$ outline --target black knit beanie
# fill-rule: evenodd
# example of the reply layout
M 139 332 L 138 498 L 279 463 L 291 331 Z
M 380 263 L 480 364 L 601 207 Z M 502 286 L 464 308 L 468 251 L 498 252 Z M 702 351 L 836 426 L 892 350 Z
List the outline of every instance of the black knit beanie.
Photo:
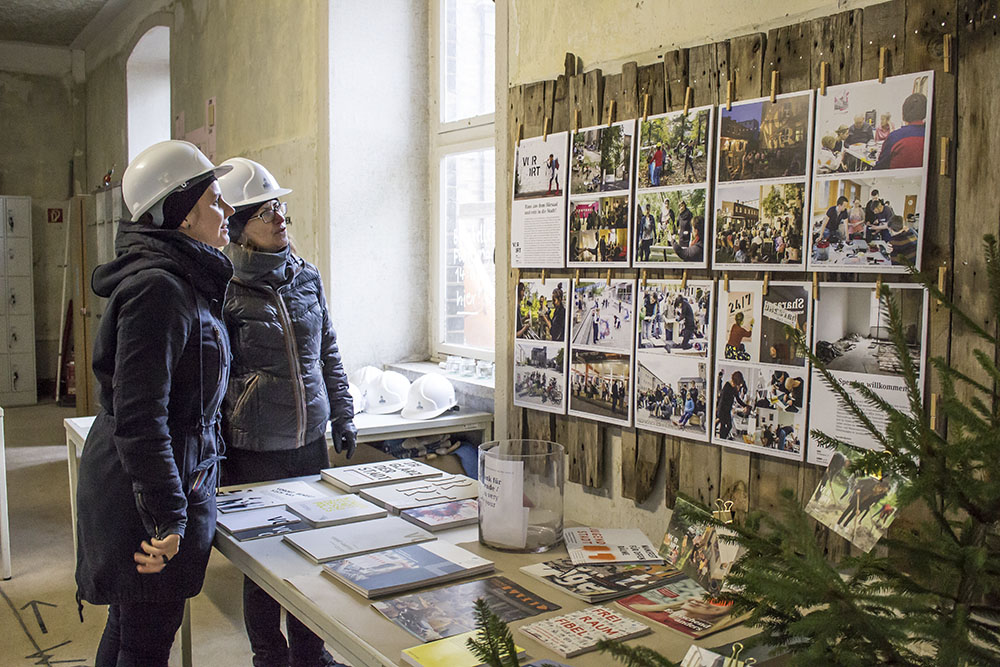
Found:
M 238 244 L 248 222 L 262 206 L 262 203 L 252 204 L 236 209 L 235 213 L 230 216 L 228 222 L 230 241 Z
M 189 185 L 185 188 L 174 192 L 167 196 L 162 205 L 163 217 L 162 229 L 177 229 L 196 204 L 205 191 L 217 180 L 215 175 L 211 173 L 200 180 Z

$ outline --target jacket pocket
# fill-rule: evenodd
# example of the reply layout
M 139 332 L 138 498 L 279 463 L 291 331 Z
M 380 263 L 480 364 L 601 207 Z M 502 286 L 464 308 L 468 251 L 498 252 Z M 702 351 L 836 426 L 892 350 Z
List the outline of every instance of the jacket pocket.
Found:
M 234 404 L 231 418 L 233 422 L 237 422 L 242 413 L 246 407 L 251 397 L 255 392 L 261 376 L 255 372 L 247 381 L 243 390 Z

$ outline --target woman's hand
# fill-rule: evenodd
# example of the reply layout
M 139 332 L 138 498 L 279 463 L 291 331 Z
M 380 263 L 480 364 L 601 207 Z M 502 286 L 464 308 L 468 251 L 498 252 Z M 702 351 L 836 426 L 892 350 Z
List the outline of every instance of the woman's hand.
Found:
M 169 560 L 176 556 L 179 551 L 180 536 L 176 534 L 171 534 L 162 539 L 153 538 L 149 541 L 142 541 L 141 545 L 142 553 L 138 552 L 134 553 L 133 559 L 137 564 L 137 572 L 144 574 L 155 574 L 163 570 Z

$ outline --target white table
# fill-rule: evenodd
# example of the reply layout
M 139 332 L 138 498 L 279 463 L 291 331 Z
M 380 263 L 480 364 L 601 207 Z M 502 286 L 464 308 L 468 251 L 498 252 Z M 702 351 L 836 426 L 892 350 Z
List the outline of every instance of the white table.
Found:
M 0 406 L 0 574 L 4 580 L 11 579 L 12 572 L 9 527 L 9 511 L 7 489 L 5 443 L 4 428 L 4 410 Z

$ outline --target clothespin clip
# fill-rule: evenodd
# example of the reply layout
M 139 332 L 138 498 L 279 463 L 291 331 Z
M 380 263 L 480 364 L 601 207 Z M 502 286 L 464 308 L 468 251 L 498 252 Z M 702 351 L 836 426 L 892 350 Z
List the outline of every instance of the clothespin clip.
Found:
M 723 276 L 723 286 L 725 291 L 728 292 L 729 290 L 729 273 L 730 272 L 726 271 Z
M 575 282 L 578 283 L 580 282 L 580 269 L 576 269 L 575 272 Z
M 828 61 L 822 61 L 820 64 L 820 93 L 822 96 L 826 96 L 827 92 L 829 65 Z
M 521 269 L 519 268 L 515 268 L 514 271 L 514 279 L 515 283 L 519 283 L 521 279 Z
M 813 274 L 812 287 L 812 295 L 814 300 L 819 300 L 819 274 L 814 272 Z
M 775 103 L 778 92 L 779 76 L 778 70 L 772 70 L 771 79 L 770 102 Z
M 541 285 L 544 286 L 546 281 L 547 271 L 544 267 L 541 271 Z
M 520 142 L 522 138 L 523 132 L 523 127 L 524 127 L 523 123 L 519 123 L 518 126 L 516 135 L 515 140 L 515 148 L 519 147 Z
M 887 48 L 883 46 L 879 50 L 879 68 L 878 77 L 880 83 L 885 83 L 886 74 L 886 70 Z
M 876 281 L 876 291 L 877 299 L 881 301 L 882 293 L 882 289 L 883 281 L 882 274 L 878 274 Z
M 643 111 L 642 120 L 645 122 L 648 116 L 649 102 L 649 94 L 645 93 L 643 97 Z
M 938 395 L 935 393 L 931 393 L 930 398 L 929 423 L 930 429 L 936 431 L 937 429 L 937 411 Z
M 686 289 L 688 277 L 688 271 L 689 270 L 685 269 L 682 274 L 681 287 L 682 290 Z
M 606 278 L 606 282 L 607 286 L 610 286 L 612 278 L 612 270 L 609 268 L 607 271 Z
M 941 137 L 940 146 L 939 175 L 947 176 L 949 171 L 948 167 L 949 165 L 950 142 L 949 137 Z
M 762 291 L 762 295 L 765 296 L 768 294 L 770 276 L 770 272 L 765 272 L 764 274 Z
M 952 34 L 949 33 L 944 35 L 943 42 L 943 71 L 946 73 L 951 73 L 951 68 Z
M 610 100 L 609 107 L 607 117 L 607 126 L 611 127 L 613 123 L 615 112 L 616 104 L 616 100 Z
M 732 646 L 730 659 L 731 663 L 735 665 L 739 663 L 738 659 L 744 648 L 743 644 L 739 642 L 735 642 Z
M 945 286 L 945 281 L 947 270 L 946 265 L 942 264 L 938 270 L 938 276 L 937 287 L 940 292 L 944 294 Z M 939 307 L 943 303 L 940 299 L 937 299 L 936 302 Z
M 641 272 L 641 276 L 642 286 L 644 289 L 647 285 L 647 273 L 648 273 L 646 269 L 642 269 Z
M 715 519 L 724 523 L 730 523 L 733 519 L 732 509 L 734 505 L 733 501 L 729 500 L 724 500 L 719 497 L 716 501 L 716 508 L 712 513 Z
M 574 112 L 574 132 L 578 132 L 580 123 L 580 109 L 575 107 Z
M 683 111 L 685 116 L 687 116 L 690 108 L 692 95 L 693 92 L 691 87 L 687 86 L 685 93 L 684 107 Z
M 552 118 L 545 116 L 543 124 L 543 141 L 547 141 L 547 136 L 549 132 Z
M 732 103 L 734 94 L 734 83 L 731 77 L 727 82 L 727 94 L 726 107 L 727 111 L 731 110 Z

